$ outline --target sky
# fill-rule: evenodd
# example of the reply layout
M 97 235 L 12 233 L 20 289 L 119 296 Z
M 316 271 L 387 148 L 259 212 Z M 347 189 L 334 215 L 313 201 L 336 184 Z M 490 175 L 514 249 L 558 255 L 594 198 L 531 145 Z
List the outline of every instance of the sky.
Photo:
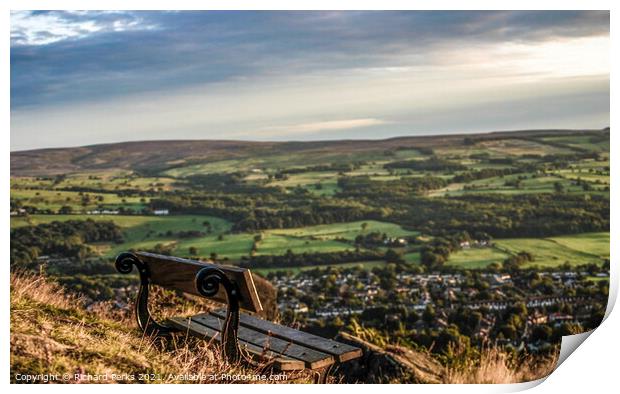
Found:
M 16 11 L 11 13 L 11 151 L 129 141 L 179 139 L 293 140 L 369 139 L 449 133 L 464 133 L 522 129 L 579 128 L 597 129 L 609 126 L 610 98 L 609 11 L 505 11 L 497 12 L 451 11 L 313 11 L 295 12 L 273 11 Z

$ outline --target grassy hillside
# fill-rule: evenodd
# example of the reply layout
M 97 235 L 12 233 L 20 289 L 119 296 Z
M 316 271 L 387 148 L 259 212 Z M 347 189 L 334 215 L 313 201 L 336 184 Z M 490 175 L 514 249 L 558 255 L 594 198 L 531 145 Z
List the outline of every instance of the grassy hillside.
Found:
M 201 383 L 223 383 L 231 381 L 217 376 L 237 374 L 247 376 L 261 374 L 260 370 L 242 365 L 231 365 L 222 361 L 217 348 L 202 341 L 180 335 L 168 340 L 156 340 L 140 335 L 131 316 L 113 310 L 109 304 L 103 303 L 84 310 L 78 297 L 66 293 L 61 287 L 39 276 L 12 273 L 10 293 L 11 300 L 10 359 L 11 382 L 18 383 L 17 376 L 58 375 L 57 383 L 187 383 L 187 376 L 203 376 Z M 345 334 L 349 338 L 376 343 L 369 350 L 375 353 L 375 360 L 385 356 L 407 369 L 398 376 L 389 376 L 389 381 L 396 383 L 510 383 L 537 379 L 551 372 L 555 364 L 555 357 L 536 359 L 530 356 L 519 362 L 498 349 L 488 349 L 473 358 L 464 359 L 459 365 L 446 366 L 427 353 L 387 343 L 384 338 L 377 337 L 376 331 L 358 326 L 353 332 L 357 337 Z M 280 383 L 285 382 L 312 383 L 311 373 L 299 372 L 267 383 Z M 332 376 L 329 381 L 336 383 L 344 380 L 343 376 Z M 94 380 L 98 376 L 107 376 L 107 380 Z
M 596 263 L 609 256 L 609 233 L 585 233 L 587 234 L 571 235 L 551 238 L 537 239 L 523 238 L 525 239 L 506 239 L 496 240 L 497 249 L 511 253 L 517 253 L 520 251 L 527 251 L 533 254 L 535 260 L 528 265 L 536 265 L 546 267 L 559 265 L 568 262 L 572 264 L 581 264 Z
M 567 262 L 572 265 L 597 263 L 609 257 L 609 244 L 610 240 L 608 232 L 599 232 L 560 236 L 540 239 L 528 238 L 496 239 L 493 247 L 463 249 L 451 254 L 448 263 L 449 265 L 467 269 L 482 268 L 492 263 L 500 264 L 508 257 L 523 251 L 528 252 L 534 257 L 534 261 L 528 263 L 523 266 L 556 267 Z
M 108 304 L 102 304 L 88 311 L 81 307 L 80 299 L 75 296 L 66 294 L 57 284 L 47 282 L 45 278 L 11 274 L 11 352 L 10 359 L 11 381 L 16 383 L 16 374 L 33 375 L 42 374 L 57 375 L 61 377 L 60 383 L 72 383 L 89 382 L 87 375 L 108 375 L 107 383 L 121 382 L 130 383 L 185 383 L 183 375 L 199 375 L 212 376 L 226 374 L 254 375 L 259 371 L 239 365 L 230 365 L 222 361 L 220 355 L 214 346 L 207 346 L 207 342 L 179 336 L 169 341 L 153 340 L 140 334 L 132 318 L 112 310 Z M 298 382 L 310 382 L 310 377 L 303 375 L 295 376 Z M 218 383 L 207 379 L 201 383 Z M 119 376 L 118 380 L 112 378 L 112 374 Z M 63 380 L 65 373 L 69 379 Z
M 170 246 L 175 253 L 187 256 L 189 248 L 195 248 L 198 256 L 208 256 L 215 252 L 219 257 L 237 261 L 243 256 L 248 256 L 252 248 L 254 236 L 260 233 L 263 239 L 257 243 L 257 255 L 281 255 L 290 250 L 298 254 L 306 252 L 313 253 L 353 250 L 354 246 L 341 240 L 353 241 L 357 235 L 373 232 L 385 233 L 392 238 L 419 234 L 414 231 L 405 230 L 401 226 L 391 223 L 370 220 L 314 226 L 302 228 L 266 230 L 254 233 L 230 233 L 231 223 L 223 219 L 211 216 L 199 215 L 146 216 L 134 215 L 130 216 L 120 215 L 31 215 L 27 217 L 11 217 L 11 229 L 30 224 L 34 225 L 56 221 L 79 220 L 112 221 L 123 229 L 124 242 L 120 244 L 100 244 L 92 245 L 102 256 L 111 258 L 123 251 L 130 249 L 142 250 L 152 249 L 158 244 Z M 178 238 L 178 231 L 193 231 L 205 233 L 201 236 L 188 238 Z M 205 227 L 205 222 L 209 222 L 209 227 Z M 362 223 L 367 224 L 362 230 Z
M 198 173 L 235 171 L 245 167 L 280 167 L 352 160 L 380 160 L 384 151 L 408 146 L 421 147 L 440 147 L 437 153 L 448 155 L 455 151 L 462 152 L 464 137 L 474 138 L 482 142 L 482 146 L 472 147 L 468 153 L 475 153 L 481 150 L 513 155 L 524 153 L 557 153 L 569 151 L 576 145 L 594 150 L 610 150 L 604 142 L 592 142 L 587 134 L 590 130 L 532 130 L 502 133 L 505 139 L 486 143 L 484 139 L 496 139 L 498 133 L 491 133 L 471 135 L 447 135 L 412 137 L 401 137 L 382 140 L 357 140 L 290 142 L 270 142 L 207 140 L 189 141 L 142 141 L 97 145 L 74 148 L 62 148 L 11 152 L 11 175 L 16 176 L 35 176 L 109 170 L 137 170 L 155 173 L 167 171 L 166 175 L 176 177 Z M 529 141 L 530 137 L 547 138 L 547 141 Z M 404 151 L 408 156 L 415 155 L 415 150 Z

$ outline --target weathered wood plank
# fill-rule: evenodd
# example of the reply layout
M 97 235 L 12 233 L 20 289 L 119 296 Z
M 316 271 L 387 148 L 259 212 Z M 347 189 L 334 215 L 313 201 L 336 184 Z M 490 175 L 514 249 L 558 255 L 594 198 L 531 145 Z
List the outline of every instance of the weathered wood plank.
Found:
M 277 353 L 260 347 L 239 339 L 239 347 L 255 360 L 261 363 L 268 363 L 273 364 L 274 368 L 278 370 L 285 371 L 300 370 L 304 369 L 305 365 L 304 361 L 289 358 Z M 174 317 L 167 320 L 167 322 L 174 327 L 198 338 L 209 340 L 215 338 L 219 341 L 220 331 L 216 330 L 198 323 L 187 318 Z
M 246 327 L 277 338 L 332 355 L 338 362 L 343 362 L 360 357 L 362 353 L 361 349 L 329 339 L 318 336 L 297 330 L 246 314 L 240 314 L 240 326 Z M 210 313 L 222 319 L 225 318 L 226 312 L 221 310 L 210 311 Z
M 239 287 L 240 297 L 240 307 L 249 311 L 256 312 L 262 311 L 262 307 L 259 296 L 256 290 L 250 270 L 238 267 L 215 264 L 193 260 L 161 255 L 145 252 L 136 252 L 135 254 L 147 267 L 152 284 L 158 285 L 179 290 L 183 292 L 200 296 L 195 287 L 195 278 L 198 271 L 205 267 L 211 267 L 220 269 Z M 210 299 L 223 303 L 227 303 L 225 290 L 221 285 L 218 293 Z
M 239 339 L 257 346 L 263 349 L 267 349 L 291 358 L 303 361 L 308 369 L 316 369 L 325 367 L 334 363 L 334 358 L 329 354 L 312 349 L 295 343 L 271 336 L 244 326 L 240 326 L 238 332 Z M 191 318 L 193 322 L 197 322 L 209 328 L 221 331 L 223 325 L 224 319 L 210 314 L 199 314 Z

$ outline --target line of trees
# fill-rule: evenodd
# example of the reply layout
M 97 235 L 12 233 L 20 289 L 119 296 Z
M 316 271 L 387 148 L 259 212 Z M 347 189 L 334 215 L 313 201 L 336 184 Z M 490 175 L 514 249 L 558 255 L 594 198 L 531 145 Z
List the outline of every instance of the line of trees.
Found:
M 56 221 L 46 224 L 19 227 L 11 231 L 11 237 L 10 248 L 12 265 L 27 264 L 37 260 L 38 256 L 48 255 L 83 260 L 91 254 L 90 248 L 85 243 L 106 242 L 123 243 L 123 237 L 120 227 L 110 221 L 95 221 L 89 220 L 71 220 L 62 222 Z
M 240 267 L 251 268 L 281 268 L 302 267 L 365 261 L 375 261 L 384 259 L 384 255 L 381 251 L 365 250 L 356 250 L 340 251 L 321 253 L 311 253 L 305 252 L 300 254 L 296 254 L 289 249 L 284 255 L 263 255 L 247 257 L 243 256 L 240 263 Z

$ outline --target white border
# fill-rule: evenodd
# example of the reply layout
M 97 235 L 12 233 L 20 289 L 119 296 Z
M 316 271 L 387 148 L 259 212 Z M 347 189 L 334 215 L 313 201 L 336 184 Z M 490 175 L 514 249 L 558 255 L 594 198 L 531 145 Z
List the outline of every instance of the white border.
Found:
M 508 1 L 472 0 L 468 1 L 440 0 L 419 2 L 386 0 L 378 1 L 359 0 L 355 1 L 285 1 L 267 0 L 258 2 L 244 0 L 197 1 L 179 0 L 172 2 L 157 0 L 146 2 L 112 0 L 106 1 L 60 0 L 54 1 L 10 0 L 2 2 L 1 24 L 3 28 L 1 86 L 8 87 L 10 82 L 9 52 L 10 46 L 9 10 L 32 9 L 176 9 L 180 10 L 199 9 L 294 9 L 298 10 L 361 9 L 373 10 L 406 9 L 435 10 L 486 9 L 509 10 L 586 9 L 611 10 L 611 70 L 618 66 L 618 44 L 614 37 L 617 24 L 615 1 L 548 1 L 538 0 Z M 581 347 L 543 382 L 514 385 L 449 385 L 421 386 L 391 385 L 389 389 L 397 391 L 451 392 L 470 393 L 516 391 L 528 388 L 539 383 L 532 391 L 541 393 L 566 391 L 575 392 L 607 392 L 618 383 L 618 362 L 620 319 L 618 312 L 610 315 L 589 337 L 586 345 Z M 1 98 L 3 131 L 1 135 L 4 148 L 2 164 L 4 185 L 9 185 L 10 167 L 10 132 L 9 110 L 10 90 L 6 88 Z M 2 293 L 4 305 L 1 312 L 1 328 L 3 332 L 1 369 L 5 385 L 9 376 L 9 289 L 7 285 Z M 611 219 L 612 223 L 611 253 L 612 257 L 612 287 L 608 312 L 612 309 L 618 286 L 618 275 L 615 258 L 618 254 L 618 238 L 613 229 L 617 216 L 612 203 Z M 3 211 L 5 225 L 2 229 L 5 256 L 8 258 L 10 220 L 8 210 L 10 195 L 8 189 L 1 197 L 5 207 Z M 254 385 L 250 387 L 243 386 L 225 387 L 229 390 L 289 391 L 292 387 L 284 385 Z M 9 262 L 7 258 L 4 262 L 0 283 L 8 284 Z M 614 108 L 617 80 L 611 76 L 611 107 Z M 214 387 L 191 386 L 178 389 L 183 390 L 220 390 L 222 386 Z M 618 137 L 612 133 L 611 156 L 618 150 Z M 41 386 L 11 386 L 16 390 L 40 390 Z M 295 386 L 295 390 L 310 392 L 317 390 L 316 386 Z M 45 386 L 46 390 L 76 390 L 72 387 Z M 120 390 L 142 390 L 137 384 L 118 388 Z M 354 390 L 377 390 L 369 385 L 359 385 Z M 89 391 L 109 390 L 102 386 L 90 386 Z M 149 390 L 169 390 L 169 387 L 144 387 Z M 611 125 L 617 118 L 617 111 L 611 111 Z M 320 390 L 336 390 L 341 386 L 327 386 Z M 613 173 L 617 172 L 617 164 L 613 159 L 611 163 Z

